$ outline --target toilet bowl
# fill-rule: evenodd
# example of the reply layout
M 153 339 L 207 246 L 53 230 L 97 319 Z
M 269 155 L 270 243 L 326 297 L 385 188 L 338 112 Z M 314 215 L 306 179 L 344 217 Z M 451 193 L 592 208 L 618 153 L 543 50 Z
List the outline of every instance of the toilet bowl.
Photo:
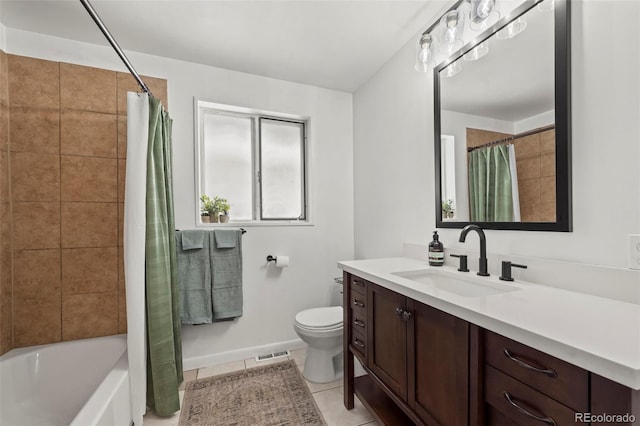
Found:
M 299 312 L 295 317 L 294 328 L 299 337 L 308 344 L 303 374 L 306 379 L 316 383 L 325 383 L 333 381 L 341 377 L 343 368 L 342 363 L 343 309 L 340 305 L 329 307 L 313 308 Z

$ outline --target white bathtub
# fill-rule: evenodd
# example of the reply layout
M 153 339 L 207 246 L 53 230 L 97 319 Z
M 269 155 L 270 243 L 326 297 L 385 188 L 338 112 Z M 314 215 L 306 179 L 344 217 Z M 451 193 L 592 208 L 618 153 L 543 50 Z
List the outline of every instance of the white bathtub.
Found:
M 79 340 L 25 348 L 15 349 L 0 357 L 0 426 L 62 425 L 86 426 L 93 425 L 131 425 L 129 394 L 128 363 L 126 353 L 126 334 Z

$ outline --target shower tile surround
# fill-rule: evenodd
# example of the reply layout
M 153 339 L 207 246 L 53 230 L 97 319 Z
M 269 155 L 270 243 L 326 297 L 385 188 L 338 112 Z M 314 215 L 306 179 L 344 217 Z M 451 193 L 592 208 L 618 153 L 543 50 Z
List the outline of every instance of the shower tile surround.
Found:
M 13 298 L 12 287 L 12 258 L 11 254 L 13 229 L 12 228 L 10 200 L 9 171 L 9 112 L 7 54 L 0 50 L 0 355 L 12 349 L 13 323 L 12 302 Z
M 0 355 L 13 348 L 127 332 L 122 252 L 124 177 L 126 162 L 126 92 L 139 90 L 135 80 L 127 73 L 6 54 L 0 50 L 0 260 Z M 163 79 L 144 77 L 152 92 L 167 106 L 167 82 Z
M 520 201 L 520 209 L 523 222 L 549 222 L 555 220 L 556 208 L 556 200 L 555 145 L 555 129 L 541 132 L 514 140 Z M 508 134 L 471 128 L 467 128 L 467 148 L 479 146 L 497 140 L 512 136 Z

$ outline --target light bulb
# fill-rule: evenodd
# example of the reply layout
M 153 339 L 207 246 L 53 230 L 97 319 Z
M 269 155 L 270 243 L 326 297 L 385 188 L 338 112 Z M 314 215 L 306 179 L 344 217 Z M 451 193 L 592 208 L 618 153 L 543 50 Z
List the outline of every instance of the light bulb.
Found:
M 419 40 L 416 58 L 415 69 L 421 72 L 427 72 L 433 65 L 434 58 L 432 49 L 433 37 L 429 34 L 423 34 Z
M 447 66 L 444 70 L 444 75 L 446 78 L 450 78 L 456 75 L 461 72 L 462 68 L 462 66 L 461 61 L 457 60 L 458 61 L 453 62 Z
M 443 15 L 440 22 L 441 30 L 440 42 L 441 50 L 448 53 L 452 53 L 459 49 L 463 45 L 462 36 L 464 25 L 464 16 L 462 12 L 454 10 Z
M 515 20 L 511 22 L 506 26 L 497 32 L 496 37 L 502 40 L 506 39 L 510 39 L 516 36 L 522 32 L 527 26 L 526 18 L 524 16 L 520 16 Z
M 485 56 L 489 51 L 488 42 L 485 41 L 475 47 L 463 56 L 463 61 L 474 61 L 479 59 Z
M 537 5 L 538 10 L 543 11 L 541 12 L 553 11 L 555 7 L 555 0 L 544 0 Z

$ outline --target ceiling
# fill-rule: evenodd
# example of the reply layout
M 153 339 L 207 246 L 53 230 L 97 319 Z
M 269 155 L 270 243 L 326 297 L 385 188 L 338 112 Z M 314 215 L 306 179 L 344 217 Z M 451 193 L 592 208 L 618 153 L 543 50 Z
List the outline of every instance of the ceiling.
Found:
M 93 0 L 92 4 L 123 50 L 140 52 L 333 89 L 354 92 L 365 82 L 413 36 L 430 25 L 450 1 L 446 0 L 351 0 L 347 1 L 333 0 L 257 0 L 197 1 L 175 0 Z M 0 22 L 7 27 L 103 45 L 107 42 L 78 0 L 0 0 Z

